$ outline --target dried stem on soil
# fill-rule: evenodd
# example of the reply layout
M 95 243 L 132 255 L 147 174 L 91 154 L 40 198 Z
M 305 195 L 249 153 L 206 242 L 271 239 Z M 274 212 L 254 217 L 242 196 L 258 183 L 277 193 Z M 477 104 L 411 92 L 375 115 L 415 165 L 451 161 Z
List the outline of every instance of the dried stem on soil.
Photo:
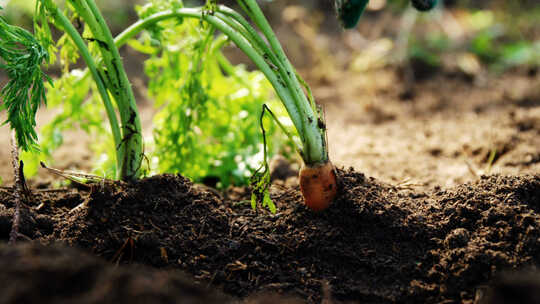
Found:
M 19 155 L 18 148 L 15 135 L 15 132 L 12 132 L 11 142 L 12 148 L 11 155 L 12 153 L 12 162 L 14 177 L 13 195 L 14 199 L 14 211 L 11 231 L 8 244 L 12 245 L 15 244 L 17 239 L 19 235 L 20 215 L 20 210 L 22 202 L 29 195 L 29 190 L 26 185 L 23 172 L 23 165 L 22 160 L 19 164 Z

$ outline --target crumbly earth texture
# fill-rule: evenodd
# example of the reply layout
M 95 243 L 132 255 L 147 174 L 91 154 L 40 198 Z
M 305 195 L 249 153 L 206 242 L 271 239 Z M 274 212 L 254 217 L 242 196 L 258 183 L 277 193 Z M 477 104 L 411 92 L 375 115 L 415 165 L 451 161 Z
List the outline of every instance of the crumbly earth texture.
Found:
M 165 270 L 186 272 L 199 284 L 211 286 L 223 293 L 241 299 L 260 293 L 269 292 L 297 297 L 308 303 L 321 303 L 324 299 L 339 302 L 385 303 L 392 302 L 420 303 L 473 301 L 497 275 L 510 270 L 533 270 L 540 265 L 540 175 L 531 175 L 518 177 L 490 176 L 451 189 L 417 192 L 383 183 L 353 170 L 339 170 L 340 196 L 328 210 L 316 214 L 303 206 L 298 188 L 273 189 L 272 196 L 279 209 L 278 213 L 272 214 L 262 210 L 255 211 L 242 199 L 249 197 L 240 189 L 222 197 L 177 175 L 161 175 L 144 179 L 134 184 L 113 183 L 107 182 L 95 184 L 88 190 L 69 189 L 64 192 L 35 191 L 34 201 L 23 207 L 21 233 L 34 242 L 49 245 L 57 242 L 82 249 L 115 264 L 142 264 Z M 12 192 L 5 188 L 0 195 L 0 238 L 7 241 L 13 211 Z M 63 267 L 62 275 L 70 271 L 77 277 L 77 267 L 71 268 L 62 263 L 42 263 L 44 267 Z M 48 275 L 29 282 L 36 293 L 43 292 L 39 285 L 52 279 Z M 80 285 L 75 279 L 65 282 Z M 9 264 L 9 255 L 1 259 Z M 95 283 L 92 288 L 104 288 Z
M 19 244 L 15 246 L 0 245 L 0 266 L 2 270 L 0 277 L 2 284 L 2 303 L 156 303 L 232 303 L 230 298 L 192 283 L 189 278 L 177 271 L 152 270 L 151 268 L 139 266 L 126 267 L 113 265 L 82 251 L 58 245 L 44 246 L 35 242 Z

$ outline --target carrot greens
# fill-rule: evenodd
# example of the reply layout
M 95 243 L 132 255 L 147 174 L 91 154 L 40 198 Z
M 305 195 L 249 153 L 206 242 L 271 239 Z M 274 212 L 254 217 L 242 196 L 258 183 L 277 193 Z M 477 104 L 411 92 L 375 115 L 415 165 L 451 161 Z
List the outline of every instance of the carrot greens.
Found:
M 0 67 L 6 71 L 9 81 L 0 92 L 0 96 L 2 100 L 1 107 L 7 110 L 8 116 L 5 123 L 9 122 L 11 127 L 15 132 L 17 143 L 24 151 L 37 150 L 37 139 L 35 115 L 42 101 L 46 103 L 44 80 L 51 81 L 41 70 L 41 65 L 49 60 L 49 54 L 44 46 L 29 32 L 21 28 L 8 24 L 4 18 L 0 16 Z
M 128 80 L 118 49 L 122 44 L 129 43 L 131 47 L 150 56 L 145 65 L 145 71 L 150 77 L 149 94 L 160 108 L 155 120 L 154 142 L 159 169 L 185 171 L 215 172 L 226 158 L 229 163 L 237 162 L 242 140 L 237 145 L 227 141 L 229 134 L 243 132 L 231 128 L 234 116 L 235 128 L 244 127 L 250 130 L 242 142 L 253 142 L 258 125 L 257 112 L 263 102 L 271 105 L 269 95 L 259 94 L 268 82 L 283 105 L 294 129 L 295 147 L 306 165 L 312 167 L 329 163 L 324 120 L 307 85 L 293 67 L 259 6 L 255 0 L 237 0 L 244 14 L 210 0 L 202 7 L 184 7 L 182 1 L 153 0 L 139 9 L 141 19 L 114 38 L 98 8 L 93 0 L 66 0 L 62 10 L 54 0 L 38 0 L 35 27 L 40 42 L 51 49 L 49 22 L 65 34 L 57 43 L 65 74 L 58 83 L 61 88 L 80 86 L 80 90 L 66 90 L 67 97 L 71 98 L 72 115 L 97 109 L 82 100 L 87 92 L 98 93 L 108 119 L 114 145 L 117 177 L 124 180 L 135 180 L 142 174 L 143 144 L 140 119 L 131 84 Z M 247 72 L 244 68 L 231 65 L 221 53 L 221 47 L 230 40 L 251 59 L 260 72 Z M 221 155 L 206 155 L 196 148 L 198 139 L 206 134 L 211 140 L 223 136 Z M 249 143 L 243 153 L 261 156 L 267 168 L 267 140 L 263 148 Z M 265 170 L 258 181 L 263 201 L 268 202 L 269 171 Z M 86 64 L 89 72 L 79 73 L 66 67 L 77 59 L 79 55 Z M 56 126 L 71 126 L 74 121 L 65 117 L 56 121 Z M 43 83 L 37 80 L 35 87 L 39 96 L 44 96 Z M 91 126 L 98 115 L 94 115 L 93 119 L 83 120 L 82 125 Z M 27 133 L 35 142 L 34 123 Z M 31 123 L 36 111 L 25 114 Z M 206 148 L 211 149 L 213 143 L 201 141 Z M 92 85 L 86 83 L 89 73 L 93 81 Z M 15 118 L 10 120 L 11 126 L 18 126 Z M 43 77 L 38 65 L 35 73 Z M 205 161 L 213 166 L 200 166 Z M 225 174 L 219 173 L 221 179 L 226 180 Z M 237 182 L 229 179 L 223 183 Z M 227 38 L 215 35 L 219 32 Z

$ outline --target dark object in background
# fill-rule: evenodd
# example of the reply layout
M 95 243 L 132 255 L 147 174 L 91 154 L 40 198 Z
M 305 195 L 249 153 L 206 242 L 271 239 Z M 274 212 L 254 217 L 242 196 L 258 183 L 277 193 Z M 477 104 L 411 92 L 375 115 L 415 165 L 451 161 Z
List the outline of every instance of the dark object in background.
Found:
M 344 28 L 349 29 L 355 27 L 359 20 L 369 1 L 370 0 L 334 0 L 337 13 L 338 17 Z M 420 11 L 428 11 L 435 7 L 437 3 L 437 0 L 411 0 L 413 7 Z
M 367 4 L 369 0 L 335 0 L 335 4 L 338 17 L 342 24 L 343 28 L 349 29 L 355 27 Z
M 458 1 L 459 0 L 444 0 L 443 3 L 444 3 L 444 7 L 448 9 L 448 8 L 452 8 L 456 6 Z
M 437 0 L 411 0 L 413 7 L 420 11 L 428 11 L 435 7 L 437 3 Z
M 483 304 L 535 304 L 540 303 L 540 274 L 536 273 L 526 273 L 514 273 L 501 275 L 493 281 L 488 289 L 484 298 L 478 303 Z

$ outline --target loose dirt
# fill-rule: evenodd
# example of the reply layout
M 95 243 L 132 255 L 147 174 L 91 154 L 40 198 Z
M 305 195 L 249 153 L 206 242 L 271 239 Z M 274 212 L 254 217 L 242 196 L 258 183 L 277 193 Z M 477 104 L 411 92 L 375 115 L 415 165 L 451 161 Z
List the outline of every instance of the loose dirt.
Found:
M 102 260 L 81 251 L 56 245 L 45 247 L 35 243 L 28 244 L 12 247 L 0 244 L 0 265 L 2 269 L 0 276 L 2 283 L 2 303 L 186 303 L 230 303 L 230 298 L 208 290 L 200 286 L 196 286 L 184 275 L 179 272 L 156 271 L 146 267 L 116 267 Z
M 540 176 L 506 177 L 497 175 L 481 177 L 479 181 L 445 190 L 437 189 L 427 192 L 417 192 L 390 185 L 351 170 L 340 170 L 341 194 L 329 210 L 315 214 L 302 205 L 299 189 L 275 187 L 271 194 L 279 209 L 277 214 L 252 210 L 240 189 L 223 198 L 179 176 L 164 175 L 147 178 L 134 184 L 112 183 L 107 182 L 94 184 L 87 190 L 59 192 L 36 192 L 34 203 L 23 209 L 21 233 L 34 242 L 45 244 L 59 243 L 83 249 L 116 264 L 143 264 L 162 269 L 182 270 L 193 276 L 195 282 L 212 286 L 227 294 L 241 299 L 264 291 L 295 296 L 310 303 L 319 303 L 326 297 L 337 302 L 387 303 L 392 302 L 421 303 L 473 301 L 497 274 L 512 270 L 533 270 L 540 264 Z M 5 189 L 0 195 L 0 239 L 8 240 L 12 212 L 11 191 Z M 61 273 L 79 270 L 68 268 Z M 44 204 L 36 211 L 37 203 Z M 44 275 L 43 281 L 51 280 Z

